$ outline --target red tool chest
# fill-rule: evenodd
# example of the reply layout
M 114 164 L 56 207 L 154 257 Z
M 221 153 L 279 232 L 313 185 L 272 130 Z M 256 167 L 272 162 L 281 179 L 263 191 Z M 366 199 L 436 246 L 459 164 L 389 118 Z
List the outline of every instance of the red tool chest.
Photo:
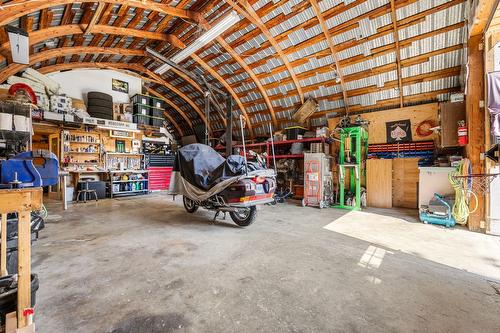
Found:
M 149 175 L 149 191 L 162 190 L 168 190 L 172 171 L 173 167 L 148 167 Z

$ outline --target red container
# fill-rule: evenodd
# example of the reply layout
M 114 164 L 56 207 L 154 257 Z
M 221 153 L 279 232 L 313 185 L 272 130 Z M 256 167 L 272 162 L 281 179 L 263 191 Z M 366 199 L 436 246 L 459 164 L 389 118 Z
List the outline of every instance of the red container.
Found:
M 149 167 L 149 191 L 162 190 L 168 190 L 170 182 L 172 171 L 173 167 Z

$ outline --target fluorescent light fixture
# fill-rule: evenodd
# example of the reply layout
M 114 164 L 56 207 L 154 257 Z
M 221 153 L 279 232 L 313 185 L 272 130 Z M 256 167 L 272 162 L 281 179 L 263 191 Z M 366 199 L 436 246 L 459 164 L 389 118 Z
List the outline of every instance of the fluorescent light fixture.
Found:
M 20 64 L 29 65 L 29 36 L 27 32 L 23 29 L 12 26 L 7 26 L 6 30 L 8 34 L 13 62 Z
M 171 66 L 165 63 L 166 64 L 164 64 L 157 68 L 154 72 L 161 75 L 162 74 L 169 70 L 171 67 Z
M 234 10 L 226 16 L 211 28 L 208 30 L 191 44 L 182 50 L 171 59 L 174 63 L 178 63 L 184 60 L 191 55 L 212 41 L 234 25 L 241 20 L 239 16 Z M 156 73 L 161 75 L 167 71 L 171 68 L 168 64 L 163 64 L 154 71 Z

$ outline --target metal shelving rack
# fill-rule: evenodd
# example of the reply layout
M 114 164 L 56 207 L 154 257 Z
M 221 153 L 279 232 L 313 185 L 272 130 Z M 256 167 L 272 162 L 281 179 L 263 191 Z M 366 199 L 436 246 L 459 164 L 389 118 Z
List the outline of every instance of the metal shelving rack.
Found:
M 109 172 L 110 188 L 110 197 L 125 195 L 132 195 L 145 194 L 149 193 L 149 170 L 113 170 Z M 146 177 L 142 179 L 128 180 L 113 180 L 113 176 L 119 174 L 139 174 L 146 175 Z M 133 184 L 135 183 L 141 183 L 143 188 L 138 190 L 123 190 L 115 191 L 115 185 L 119 186 L 125 184 Z
M 288 159 L 292 158 L 297 159 L 304 159 L 304 154 L 279 154 L 273 156 L 272 151 L 272 145 L 270 141 L 265 142 L 258 143 L 252 144 L 245 144 L 246 149 L 257 148 L 265 147 L 265 150 L 267 154 L 267 162 L 266 160 L 267 165 L 270 165 L 270 162 L 273 158 L 278 159 Z M 321 137 L 319 138 L 309 138 L 293 140 L 278 141 L 274 141 L 274 146 L 287 145 L 291 145 L 294 143 L 325 143 L 326 138 Z M 242 148 L 244 145 L 233 145 L 233 148 Z
M 66 155 L 71 160 L 66 163 L 69 165 L 102 165 L 100 145 L 101 143 L 101 137 L 100 133 L 93 131 L 85 131 L 73 129 L 64 129 L 61 133 L 62 156 L 60 160 L 64 162 Z M 78 151 L 83 147 L 90 148 L 92 145 L 96 151 Z M 67 139 L 67 136 L 71 137 L 72 136 L 85 138 L 85 140 L 76 140 Z M 98 162 L 86 162 L 81 160 L 90 158 Z M 93 137 L 93 141 L 88 139 L 89 137 Z

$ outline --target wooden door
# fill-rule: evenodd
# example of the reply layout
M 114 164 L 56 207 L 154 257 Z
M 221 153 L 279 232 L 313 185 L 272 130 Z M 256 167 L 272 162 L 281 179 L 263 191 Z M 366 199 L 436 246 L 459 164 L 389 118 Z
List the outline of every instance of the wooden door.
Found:
M 58 158 L 60 160 L 61 151 L 60 140 L 60 135 L 58 134 L 51 134 L 48 136 L 49 146 L 49 151 L 55 154 Z
M 367 159 L 366 174 L 367 204 L 368 207 L 391 208 L 392 206 L 392 194 L 393 190 L 392 181 L 392 160 L 388 159 Z
M 59 133 L 57 134 L 49 134 L 48 139 L 49 151 L 55 154 L 60 162 L 61 162 L 61 144 L 60 135 Z M 51 197 L 57 199 L 59 198 L 60 185 L 58 182 L 58 184 L 50 186 L 49 189 L 49 197 Z M 55 195 L 51 194 L 53 193 L 57 193 Z

